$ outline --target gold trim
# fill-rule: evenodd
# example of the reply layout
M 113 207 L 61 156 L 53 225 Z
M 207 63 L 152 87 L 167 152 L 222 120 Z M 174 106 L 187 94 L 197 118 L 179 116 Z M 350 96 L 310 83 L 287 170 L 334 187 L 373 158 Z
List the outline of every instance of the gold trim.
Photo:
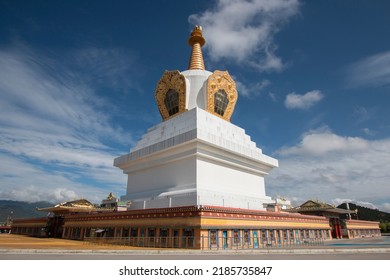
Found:
M 358 224 L 356 225 L 348 224 L 348 222 L 346 228 L 349 229 L 380 229 L 379 224 L 379 223 L 376 225 L 368 225 Z
M 156 101 L 161 115 L 164 121 L 177 115 L 185 111 L 186 109 L 186 84 L 185 77 L 177 70 L 172 71 L 165 71 L 164 74 L 159 81 L 156 87 L 155 94 Z M 170 116 L 164 102 L 165 96 L 169 89 L 175 90 L 179 95 L 179 109 L 178 113 L 174 114 L 175 115 Z
M 207 111 L 229 122 L 233 113 L 236 102 L 237 102 L 238 96 L 235 83 L 231 76 L 229 75 L 228 71 L 223 71 L 215 70 L 213 74 L 208 77 L 207 90 Z M 228 105 L 225 111 L 223 116 L 220 115 L 214 112 L 214 94 L 222 88 L 227 94 L 229 101 Z

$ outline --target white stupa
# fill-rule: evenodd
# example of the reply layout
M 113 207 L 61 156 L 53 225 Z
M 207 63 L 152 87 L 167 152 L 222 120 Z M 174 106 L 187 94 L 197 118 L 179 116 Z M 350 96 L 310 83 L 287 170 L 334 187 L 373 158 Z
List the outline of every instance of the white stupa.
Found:
M 265 204 L 273 202 L 270 197 L 266 196 L 264 178 L 279 162 L 275 159 L 264 155 L 243 129 L 229 122 L 238 96 L 235 83 L 226 70 L 210 72 L 205 69 L 201 49 L 205 42 L 200 27 L 196 27 L 189 38 L 192 51 L 188 71 L 166 71 L 158 83 L 155 94 L 158 107 L 163 119 L 161 123 L 149 129 L 142 138 L 128 154 L 119 157 L 114 160 L 114 165 L 128 175 L 127 194 L 120 199 L 128 201 L 129 209 L 143 209 L 201 205 L 262 210 Z

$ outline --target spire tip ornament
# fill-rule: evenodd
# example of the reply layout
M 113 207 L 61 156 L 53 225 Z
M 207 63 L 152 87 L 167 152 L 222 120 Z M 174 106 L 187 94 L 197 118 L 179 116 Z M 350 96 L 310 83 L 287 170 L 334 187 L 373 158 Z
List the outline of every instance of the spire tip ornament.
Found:
M 206 42 L 203 36 L 202 35 L 202 27 L 200 26 L 195 26 L 195 27 L 191 33 L 190 37 L 188 40 L 189 45 L 193 48 L 192 49 L 188 70 L 205 70 L 205 68 L 202 53 L 201 48 L 205 43 Z
M 188 40 L 189 45 L 192 46 L 196 43 L 199 43 L 201 47 L 202 46 L 204 45 L 206 41 L 202 35 L 202 27 L 200 26 L 195 26 L 195 27 L 192 32 L 191 31 L 190 37 Z

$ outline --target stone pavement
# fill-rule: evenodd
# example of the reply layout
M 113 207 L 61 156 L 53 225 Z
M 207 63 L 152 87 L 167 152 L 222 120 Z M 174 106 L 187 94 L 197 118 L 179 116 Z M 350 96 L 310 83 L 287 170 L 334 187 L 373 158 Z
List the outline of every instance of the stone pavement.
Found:
M 337 253 L 390 253 L 390 236 L 384 236 L 377 238 L 370 238 L 338 240 L 327 241 L 324 246 L 299 246 L 288 248 L 276 248 L 252 250 L 210 250 L 202 251 L 198 250 L 180 249 L 142 248 L 138 247 L 107 245 L 101 245 L 93 244 L 81 241 L 49 238 L 38 238 L 9 234 L 0 234 L 0 253 L 56 253 L 60 252 L 67 253 L 99 254 L 103 253 L 118 254 L 201 254 L 230 254 L 290 254 L 324 254 L 328 253 L 332 254 Z

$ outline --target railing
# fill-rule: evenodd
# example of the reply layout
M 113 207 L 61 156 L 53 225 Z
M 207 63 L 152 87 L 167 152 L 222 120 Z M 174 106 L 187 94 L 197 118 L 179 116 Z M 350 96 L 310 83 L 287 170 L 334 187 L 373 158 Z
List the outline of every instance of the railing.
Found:
M 91 244 L 104 245 L 110 245 L 127 246 L 140 247 L 163 248 L 179 248 L 190 249 L 195 248 L 195 237 L 124 237 L 85 237 L 84 241 Z
M 145 247 L 154 248 L 173 248 L 190 249 L 213 250 L 249 250 L 279 248 L 306 247 L 307 246 L 323 246 L 325 241 L 319 238 L 296 239 L 292 240 L 267 240 L 263 241 L 258 238 L 228 238 L 210 239 L 210 237 L 201 236 L 200 238 L 190 237 L 85 237 L 84 240 L 87 244 L 93 244 L 105 246 L 110 246 L 114 245 L 119 246 Z
M 201 237 L 201 248 L 205 250 L 243 250 L 248 249 L 255 250 L 260 249 L 283 248 L 301 247 L 312 246 L 323 246 L 325 241 L 324 239 L 316 238 L 301 239 L 287 240 L 264 240 L 264 241 L 259 238 L 254 237 L 250 238 L 237 238 L 231 237 L 227 238 L 223 238 L 216 243 L 214 239 L 211 243 L 208 237 Z

